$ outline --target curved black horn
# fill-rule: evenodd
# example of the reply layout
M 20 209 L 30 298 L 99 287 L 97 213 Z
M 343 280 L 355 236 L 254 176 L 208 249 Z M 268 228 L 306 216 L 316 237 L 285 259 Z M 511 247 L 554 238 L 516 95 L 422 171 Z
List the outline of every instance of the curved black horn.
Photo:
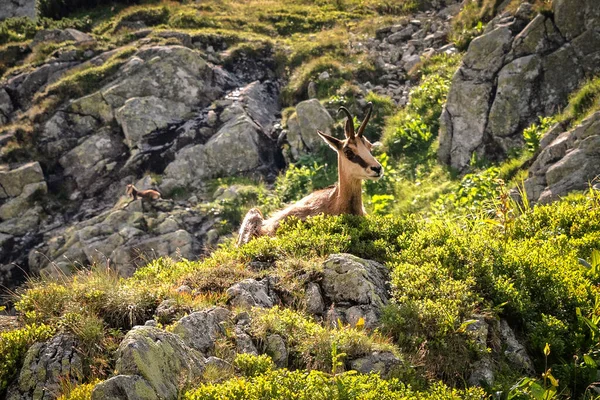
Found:
M 347 137 L 354 138 L 355 134 L 354 129 L 354 125 L 353 118 L 349 111 L 345 107 L 341 106 L 338 110 L 338 115 L 341 111 L 342 112 L 346 113 L 347 119 L 345 126 L 345 133 Z
M 371 116 L 372 111 L 373 107 L 373 103 L 369 101 L 368 105 L 369 109 L 366 116 L 360 126 L 357 132 L 357 136 L 360 137 L 361 137 Z

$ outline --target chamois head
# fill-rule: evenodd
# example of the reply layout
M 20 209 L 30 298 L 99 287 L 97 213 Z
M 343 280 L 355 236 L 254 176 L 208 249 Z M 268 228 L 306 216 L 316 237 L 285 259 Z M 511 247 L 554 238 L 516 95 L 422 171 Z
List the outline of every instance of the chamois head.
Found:
M 135 188 L 133 185 L 134 184 L 128 184 L 126 188 L 126 194 L 127 196 L 131 196 Z
M 377 180 L 383 176 L 383 169 L 381 165 L 374 157 L 371 153 L 372 145 L 368 139 L 363 136 L 364 131 L 372 113 L 372 103 L 369 103 L 369 109 L 365 117 L 357 131 L 355 133 L 353 119 L 349 111 L 344 107 L 340 107 L 338 112 L 344 112 L 347 117 L 345 125 L 345 139 L 341 140 L 326 134 L 320 131 L 317 131 L 321 138 L 334 150 L 338 153 L 338 169 L 351 178 Z

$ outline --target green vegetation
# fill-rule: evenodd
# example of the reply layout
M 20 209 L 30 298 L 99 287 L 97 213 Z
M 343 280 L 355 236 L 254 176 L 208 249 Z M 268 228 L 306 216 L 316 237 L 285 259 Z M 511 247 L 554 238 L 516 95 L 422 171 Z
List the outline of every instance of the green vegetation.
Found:
M 596 77 L 583 84 L 581 88 L 573 93 L 570 98 L 569 104 L 563 113 L 559 116 L 559 120 L 571 122 L 573 124 L 580 121 L 595 112 L 600 110 L 600 77 Z
M 436 384 L 428 392 L 416 392 L 396 379 L 384 380 L 377 374 L 359 375 L 350 372 L 332 376 L 318 371 L 305 372 L 282 369 L 265 373 L 251 378 L 236 378 L 220 384 L 207 384 L 187 393 L 184 398 L 191 400 L 219 400 L 290 399 L 306 400 L 317 399 L 360 399 L 367 400 L 371 399 L 394 400 L 439 400 L 480 399 L 485 394 L 479 389 L 471 389 L 464 391 L 450 389 L 441 384 Z
M 32 324 L 16 330 L 0 333 L 0 393 L 2 393 L 17 375 L 21 364 L 26 353 L 30 346 L 39 341 L 44 341 L 50 338 L 55 333 L 55 328 L 42 324 Z
M 336 369 L 336 365 L 332 360 L 331 354 L 334 350 L 343 355 L 340 359 L 345 358 L 354 359 L 365 356 L 373 351 L 396 351 L 393 345 L 385 338 L 375 333 L 369 335 L 366 331 L 356 327 L 344 326 L 339 326 L 335 329 L 329 329 L 290 309 L 282 309 L 275 307 L 268 310 L 257 312 L 252 321 L 251 327 L 254 337 L 264 340 L 271 334 L 278 334 L 285 340 L 289 351 L 288 364 L 300 369 L 316 369 L 321 371 L 332 372 Z M 338 371 L 341 366 L 337 365 Z
M 533 124 L 527 128 L 523 132 L 523 136 L 528 150 L 533 153 L 539 149 L 540 141 L 546 131 L 550 128 L 556 123 L 556 119 L 552 117 L 539 117 L 539 124 Z

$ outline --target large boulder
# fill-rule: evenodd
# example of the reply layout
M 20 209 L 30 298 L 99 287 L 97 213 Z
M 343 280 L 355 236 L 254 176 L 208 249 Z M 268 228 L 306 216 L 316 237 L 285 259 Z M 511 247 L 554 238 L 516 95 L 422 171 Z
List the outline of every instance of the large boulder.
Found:
M 525 183 L 525 191 L 530 202 L 537 202 L 546 203 L 557 199 L 573 190 L 585 190 L 600 174 L 600 112 L 596 112 L 586 119 L 582 123 L 567 132 L 562 125 L 558 125 L 547 133 L 541 142 L 543 146 L 529 170 L 529 176 Z
M 11 1 L 4 2 L 0 8 L 0 22 L 8 18 L 21 17 L 28 17 L 32 19 L 36 18 L 36 0 L 9 0 Z
M 243 174 L 254 175 L 262 170 L 267 170 L 273 167 L 277 151 L 276 142 L 270 136 L 270 130 L 276 118 L 278 107 L 270 85 L 258 82 L 254 82 L 229 96 L 230 102 L 221 113 L 219 119 L 222 124 L 211 138 L 204 144 L 193 144 L 182 149 L 175 155 L 175 160 L 166 167 L 161 188 L 164 192 L 169 192 L 178 187 L 202 187 L 204 180 L 222 176 L 230 176 Z
M 287 138 L 291 148 L 292 157 L 296 158 L 302 154 L 315 151 L 324 144 L 321 138 L 317 135 L 317 130 L 330 134 L 334 123 L 333 119 L 323 105 L 316 99 L 310 99 L 297 104 L 294 112 L 287 122 L 288 131 Z
M 238 283 L 227 289 L 226 294 L 228 298 L 228 303 L 233 306 L 248 309 L 255 307 L 270 308 L 276 304 L 277 298 L 271 289 L 269 279 L 264 279 L 261 281 L 257 281 L 253 279 L 247 279 Z
M 19 196 L 27 185 L 44 181 L 44 177 L 42 169 L 38 162 L 31 162 L 11 170 L 9 170 L 7 166 L 0 166 L 0 199 Z
M 172 331 L 181 337 L 186 345 L 206 355 L 210 355 L 213 351 L 215 346 L 215 340 L 226 335 L 226 328 L 224 325 L 231 317 L 231 312 L 223 307 L 214 307 L 216 308 L 195 312 L 179 320 Z
M 441 117 L 439 159 L 459 171 L 465 171 L 474 153 L 480 158 L 491 160 L 501 159 L 513 149 L 523 146 L 522 130 L 537 120 L 538 116 L 553 114 L 567 103 L 569 94 L 579 86 L 585 77 L 600 72 L 600 35 L 596 29 L 600 14 L 595 0 L 576 2 L 566 1 L 553 2 L 554 19 L 544 15 L 539 15 L 526 25 L 523 12 L 517 12 L 515 17 L 507 19 L 505 15 L 499 16 L 488 25 L 486 33 L 472 42 L 461 66 L 453 78 L 446 105 Z
M 389 289 L 388 285 L 389 273 L 387 267 L 372 260 L 367 260 L 348 254 L 333 254 L 323 263 L 323 271 L 319 278 L 319 291 L 309 285 L 306 294 L 307 311 L 317 314 L 313 308 L 317 310 L 328 309 L 326 317 L 333 325 L 337 325 L 338 320 L 355 326 L 361 321 L 367 329 L 375 329 L 379 324 L 379 319 L 383 306 L 389 302 Z M 319 300 L 314 298 L 317 293 L 322 295 L 323 305 L 318 304 Z
M 47 342 L 37 343 L 31 346 L 26 354 L 17 383 L 9 388 L 6 398 L 10 400 L 34 400 L 55 399 L 66 379 L 74 383 L 84 377 L 82 357 L 77 349 L 77 341 L 72 335 L 62 334 L 56 336 Z
M 183 385 L 193 382 L 201 376 L 205 363 L 204 357 L 197 351 L 187 346 L 179 336 L 150 326 L 138 326 L 129 331 L 119 346 L 117 353 L 117 359 L 115 369 L 118 375 L 141 377 L 145 382 L 140 381 L 139 378 L 120 378 L 119 382 L 104 383 L 95 388 L 92 397 L 99 398 L 99 393 L 116 393 L 115 387 L 131 386 L 136 387 L 138 393 L 142 392 L 150 396 L 144 398 L 177 399 Z M 123 399 L 132 399 L 137 397 L 116 397 Z

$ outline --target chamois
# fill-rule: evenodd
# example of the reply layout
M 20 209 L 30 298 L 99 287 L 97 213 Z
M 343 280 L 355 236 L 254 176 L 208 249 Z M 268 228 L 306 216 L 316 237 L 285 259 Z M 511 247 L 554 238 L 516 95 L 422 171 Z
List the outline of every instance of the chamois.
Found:
M 143 199 L 156 200 L 161 198 L 161 194 L 155 190 L 139 190 L 132 184 L 128 184 L 126 190 L 126 195 L 133 197 L 133 200 L 137 200 L 138 196 Z
M 304 220 L 308 217 L 320 214 L 337 215 L 343 214 L 366 215 L 362 201 L 362 180 L 366 179 L 377 180 L 383 176 L 383 169 L 381 165 L 371 154 L 372 145 L 363 134 L 372 112 L 372 103 L 369 103 L 369 111 L 355 134 L 353 119 L 349 111 L 344 107 L 340 107 L 338 112 L 344 112 L 347 117 L 345 124 L 345 139 L 341 140 L 317 130 L 318 135 L 338 154 L 338 182 L 334 185 L 324 189 L 316 191 L 284 209 L 277 212 L 269 219 L 265 219 L 258 208 L 251 209 L 246 215 L 240 228 L 237 242 L 238 246 L 248 243 L 252 238 L 265 235 L 273 236 L 282 221 L 291 216 Z

